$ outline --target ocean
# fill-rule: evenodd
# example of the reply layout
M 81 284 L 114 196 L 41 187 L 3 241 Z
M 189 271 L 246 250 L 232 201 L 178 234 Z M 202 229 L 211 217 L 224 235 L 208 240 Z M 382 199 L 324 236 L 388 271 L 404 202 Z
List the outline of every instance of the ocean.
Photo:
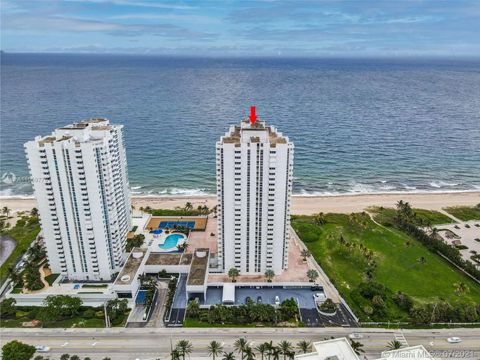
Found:
M 0 149 L 1 173 L 0 196 L 32 195 L 23 144 L 37 135 L 47 135 L 56 127 L 91 117 L 108 117 L 112 122 L 124 124 L 130 183 L 133 195 L 202 195 L 215 193 L 215 143 L 231 124 L 235 124 L 248 115 L 250 105 L 256 105 L 259 118 L 277 127 L 295 143 L 294 193 L 307 195 L 405 192 L 480 191 L 480 60 L 456 59 L 390 59 L 186 58 L 151 56 L 38 54 L 1 54 L 1 110 Z

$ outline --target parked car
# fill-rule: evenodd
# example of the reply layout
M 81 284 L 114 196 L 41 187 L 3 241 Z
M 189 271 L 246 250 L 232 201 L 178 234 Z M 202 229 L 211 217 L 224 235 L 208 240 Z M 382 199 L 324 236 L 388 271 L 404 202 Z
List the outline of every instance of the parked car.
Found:
M 362 339 L 363 337 L 363 335 L 358 333 L 351 333 L 353 334 L 349 334 L 348 338 L 349 336 L 349 338 L 354 340 L 357 339 Z
M 250 296 L 247 296 L 245 300 L 245 304 L 247 304 L 251 302 L 252 300 Z
M 36 345 L 35 348 L 37 352 L 48 352 L 50 351 L 50 347 L 42 345 Z
M 313 284 L 315 285 L 312 285 L 310 289 L 312 290 L 310 291 L 322 291 L 323 293 L 324 289 L 323 286 L 317 284 Z
M 262 298 L 263 297 L 259 296 L 257 298 L 257 303 L 262 303 Z
M 276 306 L 280 305 L 280 300 L 279 296 L 276 296 L 275 299 L 275 305 L 278 305 Z
M 447 342 L 452 343 L 460 343 L 462 341 L 460 337 L 449 337 L 448 339 L 447 337 Z
M 321 293 L 317 293 L 313 294 L 314 301 L 317 302 L 324 302 L 326 300 L 326 296 L 322 291 Z

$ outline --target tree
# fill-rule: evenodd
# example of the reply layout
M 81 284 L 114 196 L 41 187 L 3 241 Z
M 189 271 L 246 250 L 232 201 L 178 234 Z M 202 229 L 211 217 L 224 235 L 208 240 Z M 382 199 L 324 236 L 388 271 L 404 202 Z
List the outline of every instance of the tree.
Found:
M 233 267 L 228 270 L 228 275 L 232 280 L 232 282 L 236 282 L 236 278 L 238 277 L 240 273 L 238 269 L 234 267 Z
M 178 350 L 176 349 L 172 349 L 170 353 L 171 360 L 180 360 L 180 355 Z
M 30 215 L 36 217 L 39 215 L 39 212 L 37 208 L 35 207 L 30 211 Z
M 70 317 L 75 316 L 78 312 L 83 303 L 80 298 L 66 295 L 50 295 L 45 299 L 43 303 L 44 307 L 42 313 L 41 311 L 42 317 L 45 321 L 53 321 L 61 317 Z
M 77 355 L 72 355 L 70 358 L 70 360 L 80 360 L 80 357 Z
M 309 251 L 305 249 L 303 251 L 302 249 L 301 255 L 303 258 L 303 260 L 304 262 L 308 260 L 306 259 L 311 255 L 310 251 Z
M 387 345 L 387 349 L 392 350 L 400 349 L 401 348 L 401 344 L 400 342 L 396 340 L 394 340 L 390 341 Z
M 70 359 L 70 355 L 68 354 L 63 354 L 60 356 L 60 360 L 68 360 Z
M 309 269 L 307 272 L 307 276 L 310 282 L 314 282 L 319 276 L 318 272 L 314 269 Z
M 360 353 L 364 353 L 365 352 L 362 348 L 364 345 L 361 343 L 352 339 L 351 340 L 351 346 L 353 350 L 354 350 L 357 355 L 360 355 Z
M 198 302 L 196 300 L 192 300 L 188 302 L 187 309 L 187 313 L 188 317 L 193 318 L 197 318 L 200 312 L 200 310 Z
M 427 262 L 425 257 L 423 256 L 418 259 L 418 260 L 421 264 L 425 264 Z
M 127 311 L 128 307 L 128 300 L 126 299 L 113 299 L 108 301 L 106 307 L 108 316 L 109 316 L 112 322 L 121 317 Z
M 176 345 L 176 349 L 178 350 L 179 354 L 182 358 L 184 360 L 185 360 L 185 355 L 187 355 L 191 353 L 193 349 L 193 347 L 192 343 L 188 340 L 179 340 Z
M 454 283 L 455 291 L 455 293 L 459 296 L 464 294 L 468 292 L 469 290 L 469 288 L 464 282 Z
M 279 348 L 281 352 L 283 355 L 284 360 L 286 360 L 286 357 L 292 352 L 293 348 L 291 343 L 285 340 L 284 340 L 279 343 Z
M 297 346 L 304 354 L 310 351 L 311 347 L 311 342 L 304 340 L 302 340 L 297 343 Z
M 191 202 L 186 202 L 184 209 L 188 212 L 192 210 L 193 208 L 193 206 Z
M 313 216 L 313 220 L 315 224 L 315 225 L 320 226 L 324 225 L 327 222 L 324 214 L 323 215 L 323 212 L 316 214 Z
M 224 352 L 223 355 L 222 360 L 235 360 L 235 357 L 233 352 Z
M 30 360 L 33 356 L 36 350 L 34 346 L 28 345 L 16 340 L 14 340 L 5 344 L 2 348 L 2 356 L 3 360 Z
M 4 206 L 2 209 L 2 213 L 8 217 L 11 211 L 7 206 Z
M 261 354 L 261 359 L 263 360 L 264 358 L 265 353 L 267 353 L 268 349 L 268 343 L 261 343 L 255 347 L 255 350 Z
M 15 308 L 16 300 L 12 298 L 5 298 L 0 304 L 0 314 L 3 319 L 13 315 L 15 315 L 16 310 Z
M 223 345 L 217 341 L 213 340 L 215 341 L 211 341 L 207 347 L 208 355 L 211 356 L 212 356 L 213 360 L 215 360 L 216 356 L 220 355 L 221 354 L 223 349 Z
M 248 345 L 248 343 L 246 339 L 244 338 L 238 338 L 234 343 L 234 347 L 237 352 L 241 354 L 241 359 L 245 358 L 243 357 L 245 350 Z
M 275 276 L 275 274 L 273 270 L 271 269 L 267 269 L 265 272 L 265 277 L 266 277 L 268 282 L 271 282 Z
M 25 287 L 30 290 L 39 290 L 43 288 L 44 286 L 43 282 L 41 280 L 41 276 L 38 267 L 32 262 L 28 262 L 25 268 L 25 276 L 24 274 Z

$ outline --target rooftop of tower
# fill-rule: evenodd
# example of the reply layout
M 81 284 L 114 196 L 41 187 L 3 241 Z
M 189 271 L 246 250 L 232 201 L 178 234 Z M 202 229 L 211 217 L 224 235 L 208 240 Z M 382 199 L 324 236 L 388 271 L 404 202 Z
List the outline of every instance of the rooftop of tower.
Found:
M 262 142 L 268 142 L 274 146 L 277 144 L 285 144 L 288 142 L 288 138 L 284 137 L 275 127 L 266 125 L 264 121 L 257 120 L 253 125 L 247 118 L 238 125 L 232 126 L 221 140 L 222 143 L 231 143 L 240 145 L 241 142 L 249 142 L 253 143 Z
M 102 136 L 101 133 L 92 133 L 95 131 L 99 132 L 111 130 L 116 125 L 110 125 L 109 120 L 105 118 L 91 118 L 55 129 L 51 135 L 43 136 L 37 136 L 35 139 L 39 147 L 43 147 L 48 144 L 52 144 L 56 142 L 69 141 L 74 141 L 79 144 L 80 142 L 85 141 L 94 140 Z

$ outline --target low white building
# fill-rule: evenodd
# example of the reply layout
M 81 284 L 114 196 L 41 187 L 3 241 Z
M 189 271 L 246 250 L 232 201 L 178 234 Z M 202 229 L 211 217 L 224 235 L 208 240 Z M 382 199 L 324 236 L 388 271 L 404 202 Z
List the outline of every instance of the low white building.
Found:
M 295 359 L 304 360 L 361 360 L 365 358 L 362 356 L 358 356 L 350 345 L 350 341 L 346 338 L 337 338 L 328 340 L 316 342 L 312 344 L 313 351 L 311 353 L 295 355 Z M 435 360 L 433 356 L 421 345 L 409 347 L 383 352 L 378 360 L 407 360 Z

